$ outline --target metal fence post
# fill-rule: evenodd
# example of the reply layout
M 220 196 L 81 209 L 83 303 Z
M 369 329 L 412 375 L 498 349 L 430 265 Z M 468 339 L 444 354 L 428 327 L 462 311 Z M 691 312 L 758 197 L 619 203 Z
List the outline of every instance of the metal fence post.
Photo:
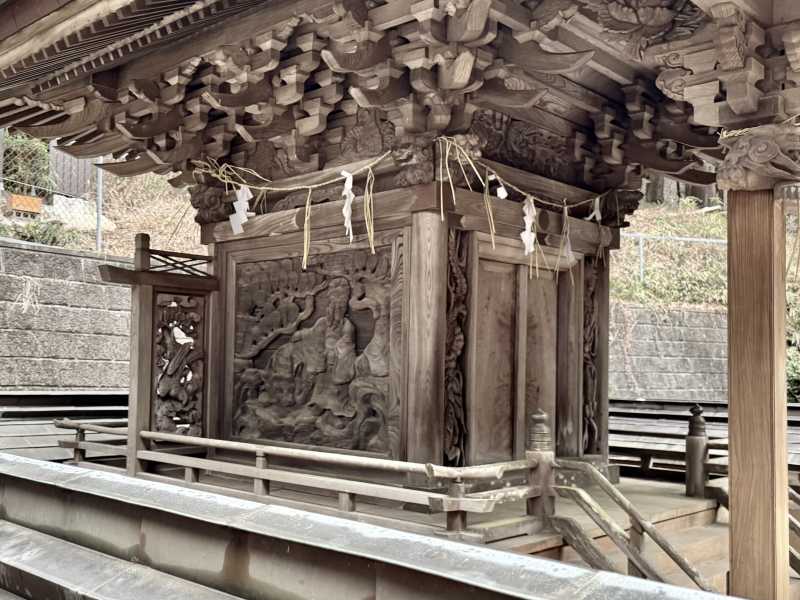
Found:
M 99 167 L 103 162 L 103 157 L 100 157 L 95 167 L 96 171 L 96 251 L 101 252 L 103 247 L 102 230 L 102 219 L 104 196 L 104 186 L 103 169 Z
M 645 266 L 644 243 L 644 238 L 642 235 L 638 235 L 639 268 L 639 275 L 640 281 L 643 285 L 645 281 Z

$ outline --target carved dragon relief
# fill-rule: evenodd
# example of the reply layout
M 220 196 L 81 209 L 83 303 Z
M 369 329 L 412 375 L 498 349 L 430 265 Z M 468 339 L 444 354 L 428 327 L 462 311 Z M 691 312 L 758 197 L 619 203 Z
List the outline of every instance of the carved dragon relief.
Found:
M 482 155 L 489 159 L 524 169 L 543 176 L 566 182 L 581 183 L 577 178 L 571 160 L 570 140 L 542 128 L 514 119 L 495 111 L 479 111 L 474 116 L 469 133 L 477 138 Z
M 394 247 L 380 247 L 373 256 L 365 249 L 311 257 L 307 271 L 301 271 L 300 258 L 243 263 L 237 267 L 236 340 L 232 434 L 238 438 L 272 440 L 372 452 L 395 457 L 399 456 L 400 426 L 399 392 L 392 383 L 392 352 L 399 353 L 396 321 L 400 320 L 402 253 L 399 240 Z
M 155 309 L 154 369 L 156 375 L 154 383 L 153 413 L 154 429 L 159 431 L 197 436 L 202 436 L 204 365 L 204 319 L 205 299 L 201 296 L 177 295 L 159 293 L 156 298 Z
M 585 259 L 583 346 L 583 448 L 584 454 L 600 454 L 604 442 L 600 438 L 600 430 L 598 424 L 599 415 L 598 411 L 600 398 L 597 366 L 599 301 L 597 290 L 599 271 L 602 267 L 603 257 Z
M 765 125 L 722 136 L 720 142 L 727 152 L 717 172 L 717 182 L 721 189 L 753 191 L 773 188 L 778 183 L 792 181 L 800 181 L 800 129 L 792 123 Z
M 632 56 L 639 58 L 649 46 L 659 43 L 682 39 L 690 36 L 709 21 L 707 15 L 689 0 L 579 0 L 583 5 L 596 14 L 610 40 L 624 44 Z
M 446 396 L 444 434 L 444 464 L 452 466 L 464 466 L 466 458 L 467 426 L 464 387 L 464 378 L 463 352 L 465 345 L 465 335 L 467 316 L 467 306 L 468 284 L 466 276 L 467 248 L 465 232 L 450 228 L 448 242 L 448 264 L 445 373 L 445 384 Z

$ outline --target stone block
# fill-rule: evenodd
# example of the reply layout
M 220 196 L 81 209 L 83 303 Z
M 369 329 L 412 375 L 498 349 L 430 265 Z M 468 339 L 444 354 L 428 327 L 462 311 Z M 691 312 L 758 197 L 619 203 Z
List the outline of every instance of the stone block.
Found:
M 0 248 L 3 255 L 4 270 L 6 274 L 22 275 L 37 278 L 45 278 L 81 281 L 83 277 L 82 259 L 78 257 L 54 253 L 45 253 L 15 248 Z

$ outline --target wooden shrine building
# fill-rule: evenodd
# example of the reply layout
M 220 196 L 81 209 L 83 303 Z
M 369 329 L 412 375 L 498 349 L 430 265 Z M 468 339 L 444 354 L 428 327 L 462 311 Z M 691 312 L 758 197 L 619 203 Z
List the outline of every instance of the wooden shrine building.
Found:
M 784 201 L 800 197 L 793 183 L 800 179 L 800 2 L 783 0 L 13 0 L 0 4 L 0 124 L 48 141 L 77 158 L 104 158 L 103 169 L 120 177 L 156 172 L 189 192 L 208 257 L 153 250 L 144 236 L 138 238 L 135 271 L 107 268 L 107 279 L 133 286 L 131 385 L 127 449 L 128 475 L 154 474 L 162 464 L 184 467 L 189 484 L 213 461 L 259 445 L 255 466 L 236 467 L 266 494 L 269 486 L 253 470 L 285 465 L 300 477 L 320 477 L 311 457 L 327 453 L 326 478 L 362 476 L 361 487 L 339 489 L 342 509 L 372 487 L 392 483 L 412 505 L 421 493 L 438 493 L 430 473 L 452 478 L 440 507 L 448 514 L 448 530 L 461 531 L 473 507 L 506 499 L 496 487 L 471 493 L 468 483 L 489 468 L 540 470 L 534 481 L 545 480 L 548 427 L 557 465 L 590 464 L 613 480 L 608 461 L 608 359 L 609 263 L 648 174 L 664 174 L 697 186 L 718 185 L 729 193 L 731 594 L 760 600 L 788 598 L 789 575 L 784 370 Z M 552 491 L 529 482 L 514 498 L 528 500 L 530 516 L 547 516 Z M 205 459 L 162 450 L 180 437 L 208 439 Z M 543 452 L 535 463 L 524 463 L 530 451 Z

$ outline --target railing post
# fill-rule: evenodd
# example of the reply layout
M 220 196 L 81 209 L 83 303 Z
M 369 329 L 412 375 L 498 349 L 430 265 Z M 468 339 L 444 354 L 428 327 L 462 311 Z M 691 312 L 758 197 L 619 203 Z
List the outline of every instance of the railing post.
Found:
M 640 555 L 643 555 L 645 541 L 644 532 L 640 525 L 637 523 L 635 519 L 630 519 L 630 523 L 629 538 L 631 547 Z M 628 575 L 631 576 L 641 578 L 646 578 L 646 576 L 630 558 L 628 561 Z
M 75 445 L 73 453 L 73 462 L 78 463 L 85 461 L 85 450 L 79 446 L 81 442 L 85 441 L 85 431 L 79 427 L 75 430 Z
M 686 486 L 686 495 L 690 497 L 704 497 L 706 479 L 705 474 L 705 464 L 708 452 L 708 438 L 706 428 L 706 422 L 703 416 L 703 409 L 696 403 L 690 410 L 691 414 L 686 442 L 685 460 L 686 466 L 685 480 Z
M 132 286 L 130 346 L 130 389 L 128 409 L 128 432 L 126 465 L 128 474 L 133 476 L 144 470 L 144 465 L 138 460 L 138 452 L 147 448 L 140 435 L 141 430 L 150 430 L 153 387 L 152 373 L 153 333 L 153 302 L 154 291 L 152 285 L 137 284 Z M 147 234 L 137 234 L 135 240 L 135 250 L 134 267 L 136 271 L 144 271 L 150 268 L 150 240 Z
M 467 511 L 457 510 L 459 511 L 446 511 L 446 527 L 447 531 L 452 531 L 459 532 L 465 530 L 467 526 Z M 465 494 L 465 486 L 461 479 L 457 479 L 449 483 L 448 492 L 448 496 L 456 498 L 462 498 Z
M 356 509 L 356 498 L 355 494 L 346 492 L 338 492 L 338 498 L 339 510 L 346 512 L 354 512 Z
M 539 495 L 527 498 L 527 514 L 541 519 L 546 523 L 555 514 L 555 472 L 554 467 L 555 459 L 552 434 L 547 424 L 548 420 L 547 414 L 541 410 L 537 410 L 531 417 L 526 455 L 530 467 L 528 471 L 528 484 L 531 489 L 540 488 Z
M 270 484 L 269 480 L 258 478 L 254 479 L 254 493 L 257 495 L 270 495 Z M 255 466 L 260 469 L 266 469 L 268 466 L 268 460 L 266 454 L 262 451 L 256 452 L 256 459 Z

